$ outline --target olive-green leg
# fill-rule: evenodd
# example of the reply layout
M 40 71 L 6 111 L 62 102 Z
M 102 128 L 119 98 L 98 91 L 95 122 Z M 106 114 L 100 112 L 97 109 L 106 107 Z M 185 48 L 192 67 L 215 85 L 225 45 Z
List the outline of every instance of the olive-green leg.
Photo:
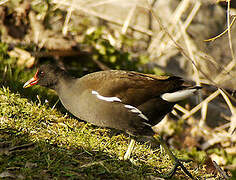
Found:
M 135 141 L 132 137 L 131 140 L 129 144 L 128 148 L 124 156 L 124 160 L 126 160 L 130 159 L 131 154 L 135 145 Z
M 174 162 L 174 166 L 167 174 L 163 175 L 162 176 L 166 178 L 171 178 L 175 173 L 178 167 L 179 167 L 192 179 L 194 179 L 190 172 L 186 169 L 182 163 L 183 162 L 189 162 L 192 160 L 182 160 L 175 157 L 177 156 L 174 156 L 174 155 L 170 150 L 166 143 L 160 135 L 157 139 L 155 137 L 154 140 L 159 142 L 164 149 L 167 154 L 169 155 L 170 159 Z

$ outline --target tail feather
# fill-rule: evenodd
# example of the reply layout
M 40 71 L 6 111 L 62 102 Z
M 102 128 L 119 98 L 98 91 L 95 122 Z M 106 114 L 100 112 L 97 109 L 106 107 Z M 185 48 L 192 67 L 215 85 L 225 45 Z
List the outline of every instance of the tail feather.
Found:
M 198 90 L 202 88 L 203 87 L 197 86 L 189 88 L 181 90 L 180 90 L 170 93 L 165 93 L 161 95 L 161 98 L 166 101 L 171 102 L 177 102 L 185 99 L 189 97 L 194 95 Z

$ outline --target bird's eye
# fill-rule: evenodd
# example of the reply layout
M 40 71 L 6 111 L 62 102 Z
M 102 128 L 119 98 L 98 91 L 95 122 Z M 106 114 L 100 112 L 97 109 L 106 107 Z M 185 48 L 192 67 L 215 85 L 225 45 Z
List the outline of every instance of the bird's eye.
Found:
M 41 70 L 39 73 L 39 76 L 43 76 L 44 74 L 43 70 L 42 72 Z

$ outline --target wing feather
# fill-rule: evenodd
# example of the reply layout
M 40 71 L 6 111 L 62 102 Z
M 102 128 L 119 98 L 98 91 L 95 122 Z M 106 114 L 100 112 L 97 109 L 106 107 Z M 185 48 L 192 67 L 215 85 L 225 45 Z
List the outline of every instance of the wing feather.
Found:
M 110 71 L 103 71 L 94 73 L 93 76 L 85 76 L 81 79 L 88 82 L 91 82 L 91 84 L 86 83 L 90 89 L 97 91 L 101 95 L 105 97 L 116 97 L 120 99 L 122 103 L 131 105 L 136 107 L 153 98 L 158 97 L 162 94 L 168 92 L 172 92 L 180 89 L 183 82 L 181 78 L 174 76 L 157 76 L 149 74 L 144 74 L 135 72 L 116 70 Z

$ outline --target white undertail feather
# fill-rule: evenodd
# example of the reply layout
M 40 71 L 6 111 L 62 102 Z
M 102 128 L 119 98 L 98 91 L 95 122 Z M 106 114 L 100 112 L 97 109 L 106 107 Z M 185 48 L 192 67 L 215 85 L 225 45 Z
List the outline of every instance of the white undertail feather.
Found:
M 185 99 L 189 97 L 194 95 L 194 93 L 200 88 L 193 88 L 191 89 L 187 89 L 181 90 L 171 93 L 165 93 L 162 95 L 161 96 L 162 99 L 169 102 L 177 102 Z

